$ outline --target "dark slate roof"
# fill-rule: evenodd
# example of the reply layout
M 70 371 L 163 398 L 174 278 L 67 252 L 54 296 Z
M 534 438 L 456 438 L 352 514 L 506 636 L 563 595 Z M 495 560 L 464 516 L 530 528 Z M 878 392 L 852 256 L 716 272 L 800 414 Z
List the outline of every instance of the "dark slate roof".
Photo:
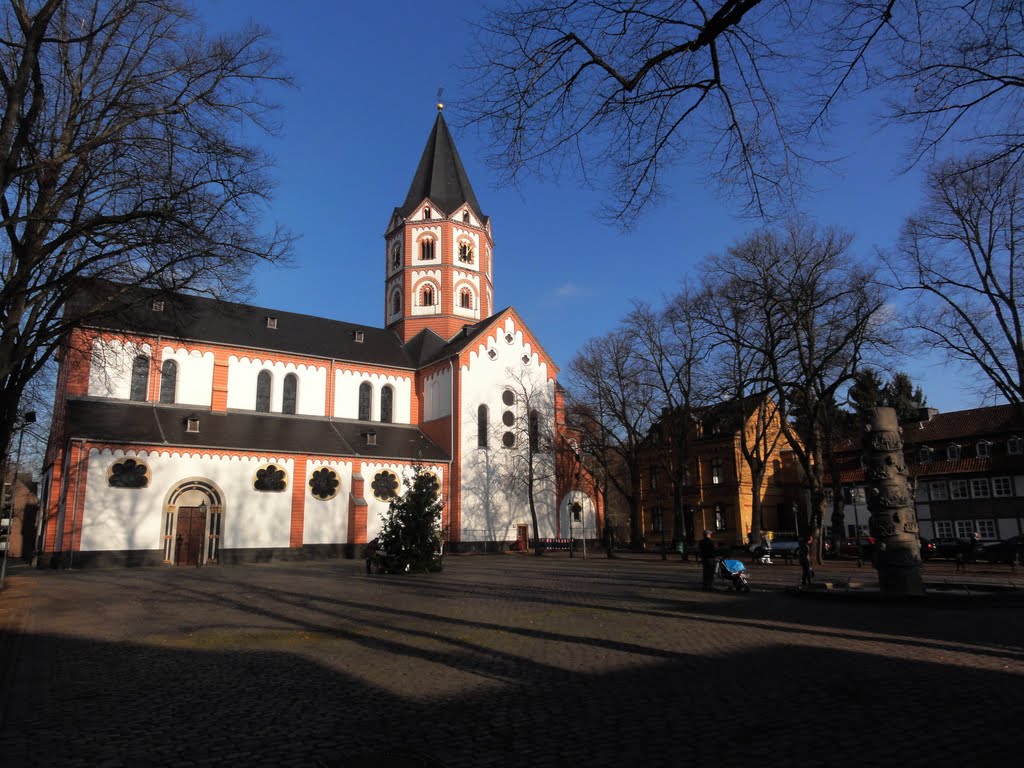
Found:
M 399 210 L 401 216 L 408 216 L 424 199 L 428 199 L 444 213 L 451 214 L 464 203 L 468 203 L 482 221 L 486 221 L 472 188 L 448 128 L 439 109 L 437 117 L 416 171 L 404 204 Z
M 72 315 L 83 314 L 86 325 L 150 335 L 247 347 L 376 365 L 411 369 L 416 367 L 396 333 L 390 330 L 271 309 L 232 303 L 195 295 L 161 293 L 95 281 L 84 285 L 70 303 L 68 310 Z M 151 308 L 154 297 L 164 301 L 164 311 L 158 312 Z M 267 317 L 277 318 L 277 329 L 267 328 Z M 356 331 L 362 331 L 364 342 L 356 342 Z M 105 305 L 109 308 L 96 315 L 96 308 Z
M 68 438 L 125 444 L 143 444 L 194 449 L 227 450 L 264 453 L 434 461 L 448 462 L 449 456 L 415 426 L 246 412 L 213 413 L 209 410 L 131 402 L 90 399 L 68 399 Z M 200 433 L 186 433 L 186 419 L 194 414 L 200 419 Z M 363 435 L 368 432 L 376 433 L 376 445 L 367 445 Z

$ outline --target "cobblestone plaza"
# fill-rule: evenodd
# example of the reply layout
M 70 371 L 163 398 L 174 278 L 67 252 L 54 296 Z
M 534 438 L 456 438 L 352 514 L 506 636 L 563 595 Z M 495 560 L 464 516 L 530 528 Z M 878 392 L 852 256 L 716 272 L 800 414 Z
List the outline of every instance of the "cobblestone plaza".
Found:
M 926 582 L 971 581 L 972 591 L 898 601 L 787 592 L 799 579 L 799 567 L 782 565 L 752 567 L 752 594 L 702 593 L 696 564 L 641 556 L 569 558 L 564 553 L 538 558 L 522 556 L 450 557 L 441 574 L 402 577 L 366 576 L 358 560 L 219 567 L 73 571 L 14 571 L 0 600 L 4 681 L 0 763 L 6 766 L 266 765 L 337 766 L 801 765 L 933 765 L 1018 760 L 1024 672 L 1024 601 L 1018 593 L 977 594 L 978 585 L 1022 585 L 1021 577 L 995 565 L 958 578 L 948 563 L 926 565 Z M 874 571 L 830 563 L 818 570 L 819 580 L 873 582 Z

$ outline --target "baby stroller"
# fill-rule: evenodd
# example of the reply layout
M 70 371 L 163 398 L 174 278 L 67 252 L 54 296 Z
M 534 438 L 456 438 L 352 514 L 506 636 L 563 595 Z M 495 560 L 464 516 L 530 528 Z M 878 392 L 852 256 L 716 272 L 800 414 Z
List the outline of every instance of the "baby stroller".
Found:
M 744 565 L 741 561 L 733 559 L 720 559 L 718 562 L 717 572 L 720 579 L 728 582 L 730 591 L 750 592 L 747 573 Z

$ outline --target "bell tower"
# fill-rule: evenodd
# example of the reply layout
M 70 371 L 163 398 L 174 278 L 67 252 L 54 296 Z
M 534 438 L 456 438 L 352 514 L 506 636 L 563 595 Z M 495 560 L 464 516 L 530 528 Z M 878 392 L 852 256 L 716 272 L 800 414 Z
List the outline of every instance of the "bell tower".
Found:
M 385 234 L 385 327 L 394 329 L 405 342 L 423 330 L 430 329 L 446 340 L 457 334 L 464 325 L 475 323 L 493 314 L 493 243 L 489 218 L 482 213 L 443 116 L 443 104 L 439 103 L 437 116 L 404 203 L 394 210 Z

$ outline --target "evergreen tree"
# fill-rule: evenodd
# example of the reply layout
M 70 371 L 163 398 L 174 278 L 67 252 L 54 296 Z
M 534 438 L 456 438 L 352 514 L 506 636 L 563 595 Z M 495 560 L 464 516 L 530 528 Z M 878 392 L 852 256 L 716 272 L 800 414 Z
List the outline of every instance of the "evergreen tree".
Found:
M 380 550 L 376 558 L 378 571 L 384 573 L 423 572 L 440 571 L 442 566 L 441 554 L 442 530 L 440 524 L 443 504 L 439 496 L 438 480 L 433 473 L 425 471 L 422 466 L 415 466 L 413 478 L 404 478 L 405 492 L 391 500 L 379 539 Z
M 854 377 L 854 383 L 850 386 L 847 397 L 851 407 L 856 415 L 862 418 L 871 409 L 885 404 L 887 386 L 878 371 L 873 368 L 865 368 L 858 371 Z
M 918 409 L 926 405 L 926 398 L 920 386 L 914 387 L 909 375 L 904 372 L 896 372 L 885 388 L 885 404 L 895 409 L 899 423 L 918 419 Z

